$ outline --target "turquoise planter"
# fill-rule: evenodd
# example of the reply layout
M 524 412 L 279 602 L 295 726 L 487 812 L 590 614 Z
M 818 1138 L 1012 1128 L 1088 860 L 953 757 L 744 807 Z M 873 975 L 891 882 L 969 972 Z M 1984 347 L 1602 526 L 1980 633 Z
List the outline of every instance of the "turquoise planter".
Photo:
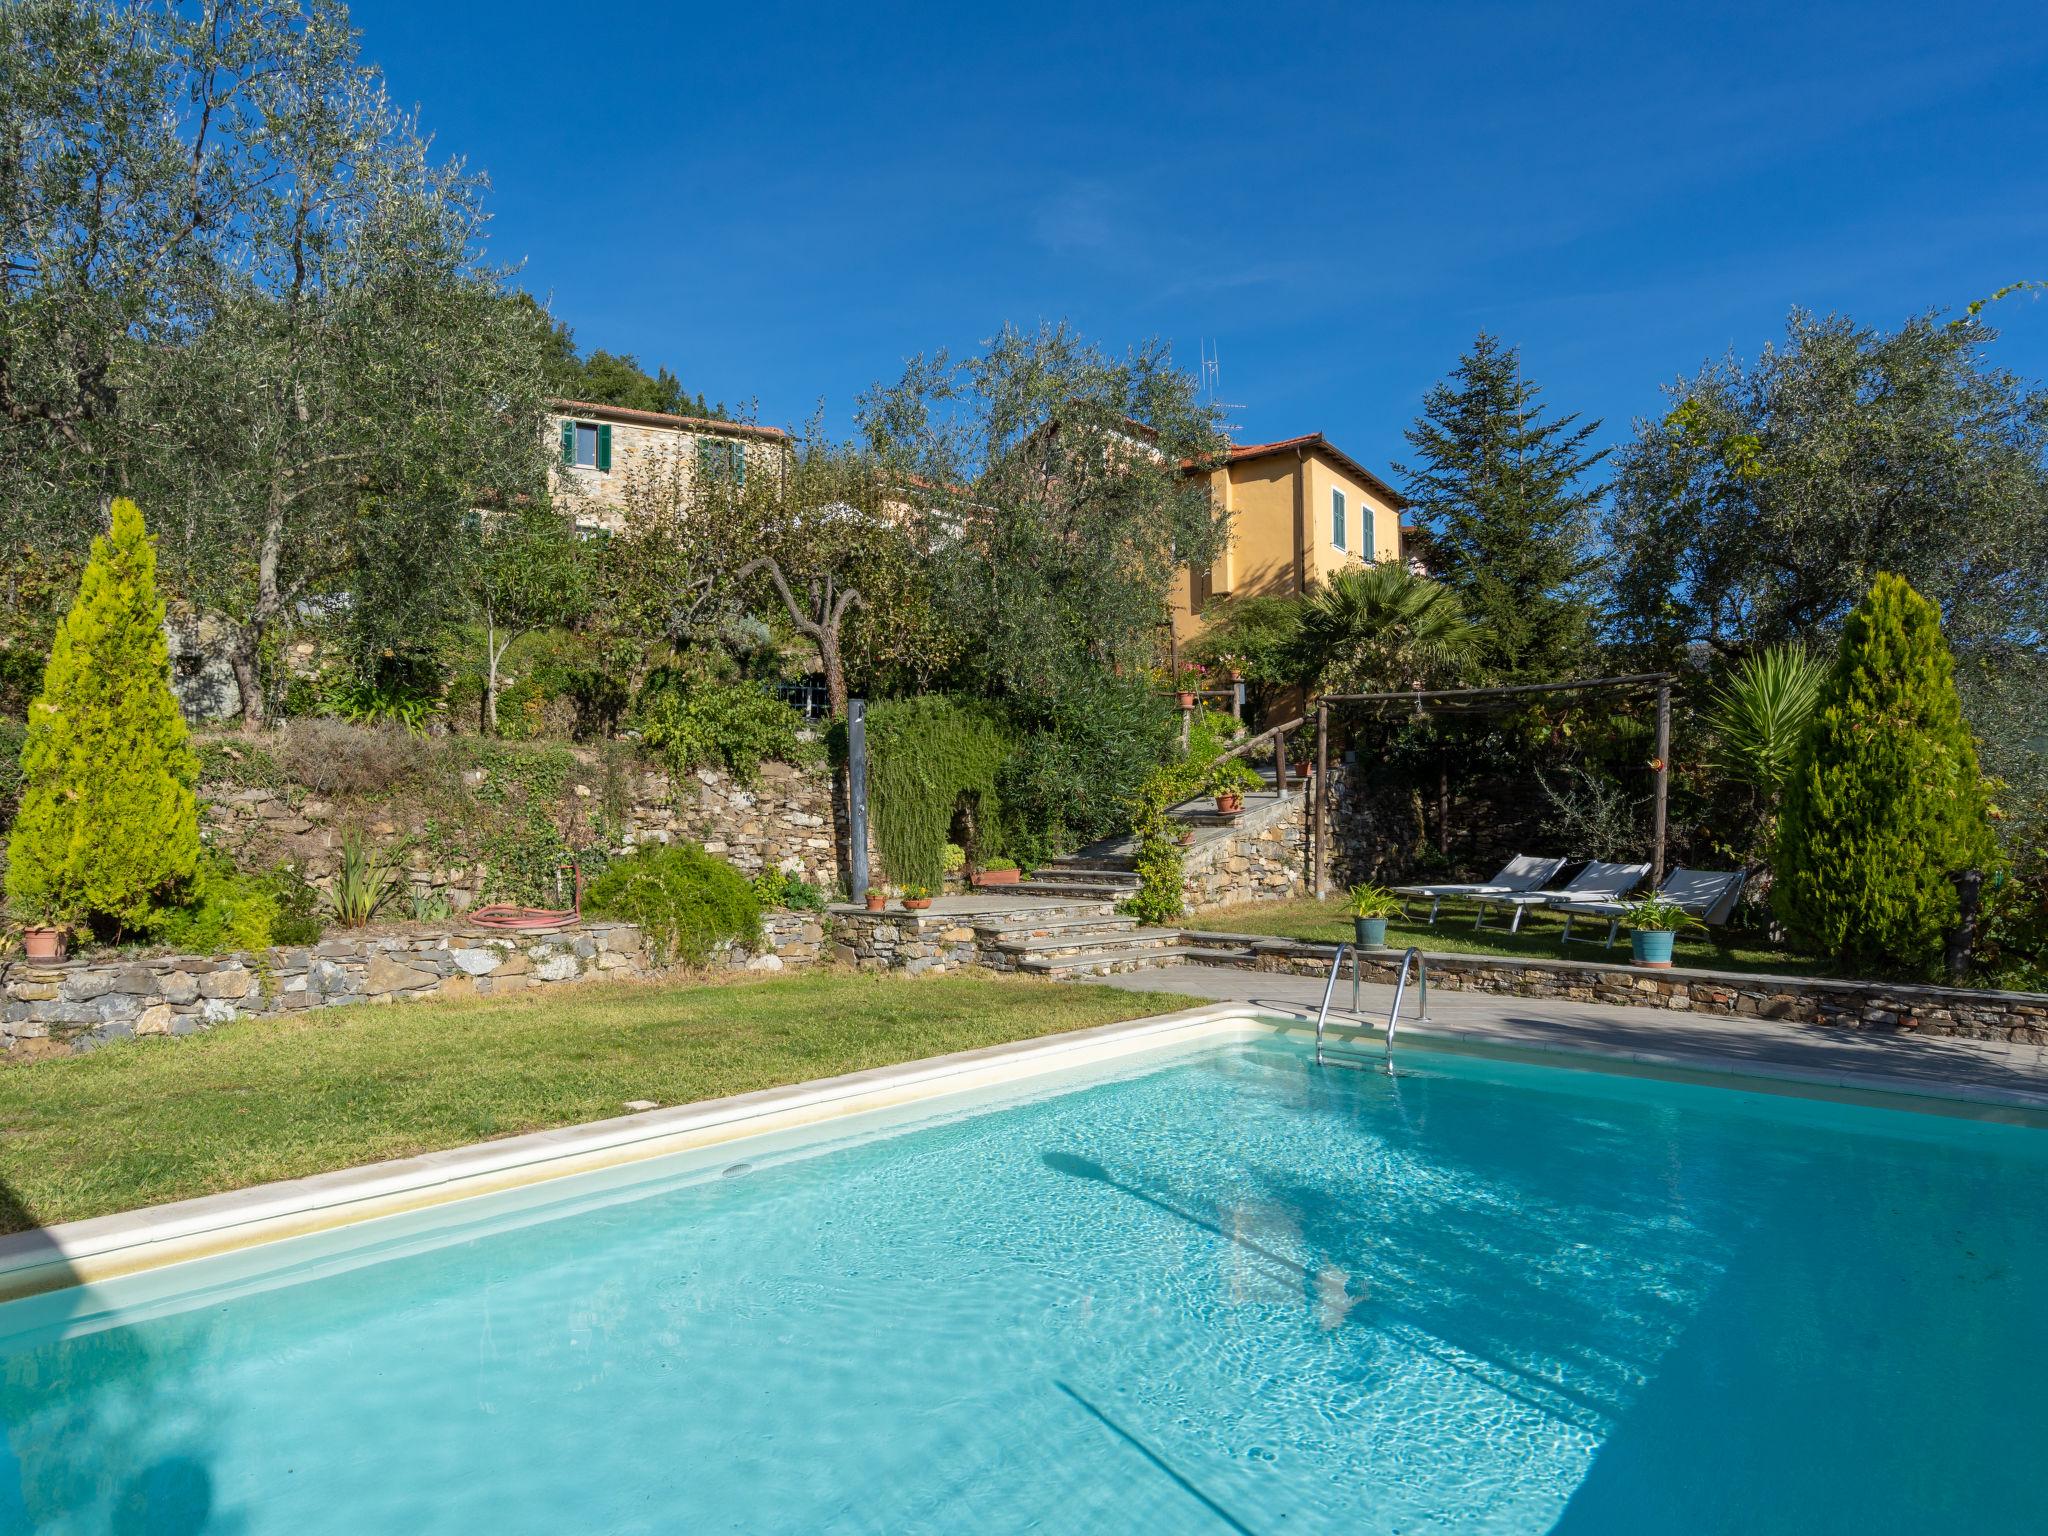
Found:
M 1359 947 L 1384 948 L 1386 944 L 1387 918 L 1354 918 L 1355 941 Z
M 1637 966 L 1662 968 L 1671 966 L 1675 934 L 1669 931 L 1634 930 L 1631 934 L 1632 960 Z

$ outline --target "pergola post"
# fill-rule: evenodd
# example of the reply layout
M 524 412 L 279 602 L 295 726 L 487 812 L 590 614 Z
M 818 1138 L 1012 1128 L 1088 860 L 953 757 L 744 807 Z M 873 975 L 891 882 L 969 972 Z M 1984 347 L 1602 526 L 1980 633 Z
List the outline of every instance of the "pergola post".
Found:
M 1327 853 L 1328 826 L 1327 805 L 1329 790 L 1329 711 L 1327 703 L 1319 703 L 1316 716 L 1317 758 L 1315 781 L 1310 790 L 1313 812 L 1310 840 L 1312 896 L 1320 901 L 1326 893 L 1328 860 Z
M 1658 687 L 1656 718 L 1653 825 L 1653 864 L 1651 878 L 1653 888 L 1661 886 L 1665 872 L 1671 711 L 1671 690 L 1668 681 Z

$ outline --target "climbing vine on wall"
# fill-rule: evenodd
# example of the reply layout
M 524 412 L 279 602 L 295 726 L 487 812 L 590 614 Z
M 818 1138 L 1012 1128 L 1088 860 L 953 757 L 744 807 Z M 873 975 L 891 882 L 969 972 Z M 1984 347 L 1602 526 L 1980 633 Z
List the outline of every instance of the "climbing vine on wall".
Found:
M 876 842 L 884 867 L 896 882 L 937 888 L 942 884 L 944 851 L 958 813 L 965 808 L 974 828 L 972 856 L 982 861 L 1003 851 L 1001 813 L 995 779 L 1014 749 L 1014 740 L 1000 712 L 987 705 L 940 696 L 926 696 L 875 704 L 868 713 L 869 779 Z

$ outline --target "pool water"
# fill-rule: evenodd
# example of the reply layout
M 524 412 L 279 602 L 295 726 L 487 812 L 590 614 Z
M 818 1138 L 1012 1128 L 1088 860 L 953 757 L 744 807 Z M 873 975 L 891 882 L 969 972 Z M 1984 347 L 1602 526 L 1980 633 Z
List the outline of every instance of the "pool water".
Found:
M 342 1256 L 309 1245 L 305 1263 L 238 1285 L 212 1260 L 176 1271 L 183 1294 L 122 1308 L 120 1285 L 0 1308 L 0 1528 L 62 1532 L 1233 1532 L 2013 1532 L 2044 1528 L 2038 1457 L 2048 1441 L 2048 1134 L 2038 1128 L 1418 1053 L 1404 1076 L 1322 1069 L 1279 1041 L 1231 1047 L 729 1169 L 642 1167 L 603 1198 L 465 1202 L 436 1217 L 441 1235 Z

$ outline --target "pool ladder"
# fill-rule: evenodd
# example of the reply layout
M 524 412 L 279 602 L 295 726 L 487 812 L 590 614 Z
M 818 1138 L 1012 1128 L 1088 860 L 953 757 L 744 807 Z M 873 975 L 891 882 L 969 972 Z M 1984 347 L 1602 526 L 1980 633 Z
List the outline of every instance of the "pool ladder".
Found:
M 1325 1034 L 1328 1012 L 1346 952 L 1352 956 L 1352 1013 L 1357 1014 L 1360 984 L 1360 953 L 1351 942 L 1341 942 L 1333 959 L 1315 1026 L 1315 1058 L 1318 1065 L 1368 1068 L 1370 1062 L 1339 1055 L 1326 1055 Z M 1396 1028 L 1412 965 L 1419 980 L 1418 1012 L 1412 1022 L 1427 1023 L 1428 979 L 1425 959 L 1419 948 L 1411 946 L 1404 951 L 1394 996 L 1386 1024 L 1384 1068 L 1392 1076 Z

